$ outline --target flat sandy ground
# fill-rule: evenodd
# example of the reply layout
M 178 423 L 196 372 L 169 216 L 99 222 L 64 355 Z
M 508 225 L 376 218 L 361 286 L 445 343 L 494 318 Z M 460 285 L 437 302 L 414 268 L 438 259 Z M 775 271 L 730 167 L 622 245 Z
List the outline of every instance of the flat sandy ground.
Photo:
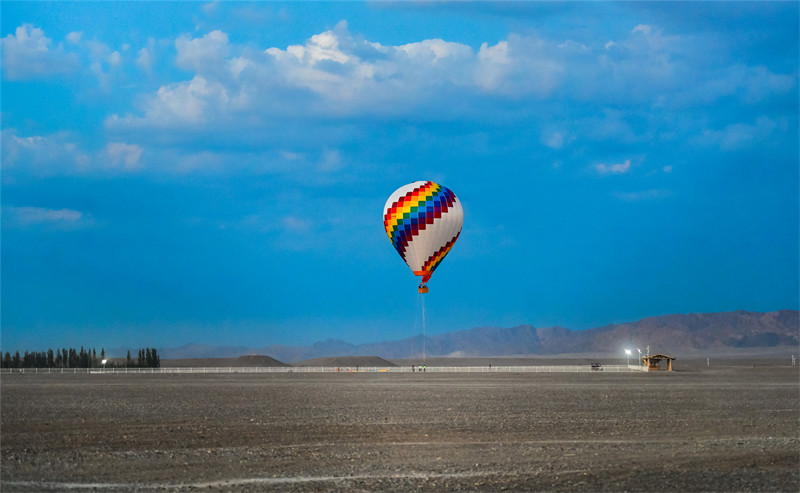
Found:
M 0 485 L 2 491 L 421 491 L 800 491 L 800 373 L 797 367 L 751 366 L 654 373 L 560 373 L 490 374 L 379 373 L 172 375 L 3 375 L 0 384 L 0 447 L 2 454 Z

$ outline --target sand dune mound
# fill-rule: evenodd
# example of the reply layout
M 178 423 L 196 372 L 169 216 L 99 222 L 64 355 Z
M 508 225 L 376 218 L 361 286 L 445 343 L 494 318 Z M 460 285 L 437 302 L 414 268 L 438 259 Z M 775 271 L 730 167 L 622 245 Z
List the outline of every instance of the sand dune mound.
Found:
M 209 367 L 213 368 L 224 367 L 232 367 L 236 368 L 251 367 L 288 367 L 289 365 L 269 356 L 263 355 L 245 355 L 237 358 L 201 358 L 161 360 L 161 367 L 178 367 L 182 368 L 195 367 Z
M 295 363 L 291 366 L 302 367 L 349 367 L 353 368 L 358 367 L 393 367 L 398 366 L 378 356 L 343 356 L 341 357 L 332 357 L 311 359 Z
M 275 366 L 286 367 L 291 365 L 282 362 L 276 359 L 266 355 L 244 355 L 235 359 L 245 364 L 242 366 L 249 366 L 270 367 Z

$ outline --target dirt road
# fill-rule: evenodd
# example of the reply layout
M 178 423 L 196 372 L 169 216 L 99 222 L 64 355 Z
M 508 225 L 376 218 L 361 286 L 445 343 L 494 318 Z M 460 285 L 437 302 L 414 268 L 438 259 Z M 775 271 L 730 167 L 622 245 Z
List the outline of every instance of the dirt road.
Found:
M 741 368 L 666 373 L 496 374 L 390 374 L 380 373 L 184 375 L 2 375 L 0 399 L 0 490 L 5 491 L 353 491 L 499 491 L 800 491 L 800 373 L 792 367 Z

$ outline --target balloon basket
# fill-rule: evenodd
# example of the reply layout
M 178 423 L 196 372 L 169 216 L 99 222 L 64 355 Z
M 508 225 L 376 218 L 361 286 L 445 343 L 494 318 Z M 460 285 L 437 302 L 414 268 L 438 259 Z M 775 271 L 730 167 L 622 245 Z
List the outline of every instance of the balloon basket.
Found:
M 421 286 L 419 287 L 418 288 L 418 292 L 421 293 L 428 293 L 428 287 L 426 286 Z

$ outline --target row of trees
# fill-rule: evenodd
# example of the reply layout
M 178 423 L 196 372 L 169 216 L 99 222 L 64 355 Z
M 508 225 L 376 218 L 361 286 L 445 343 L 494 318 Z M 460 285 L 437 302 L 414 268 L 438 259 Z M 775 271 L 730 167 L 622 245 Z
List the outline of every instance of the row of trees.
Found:
M 96 349 L 89 350 L 82 347 L 78 350 L 71 348 L 67 348 L 37 352 L 25 352 L 22 357 L 18 351 L 13 355 L 6 351 L 2 359 L 2 368 L 98 368 L 104 366 L 110 368 L 119 367 L 160 368 L 160 358 L 155 348 L 140 349 L 137 358 L 133 359 L 129 350 L 125 362 L 108 360 L 102 347 L 98 358 Z M 102 360 L 107 360 L 105 366 Z

